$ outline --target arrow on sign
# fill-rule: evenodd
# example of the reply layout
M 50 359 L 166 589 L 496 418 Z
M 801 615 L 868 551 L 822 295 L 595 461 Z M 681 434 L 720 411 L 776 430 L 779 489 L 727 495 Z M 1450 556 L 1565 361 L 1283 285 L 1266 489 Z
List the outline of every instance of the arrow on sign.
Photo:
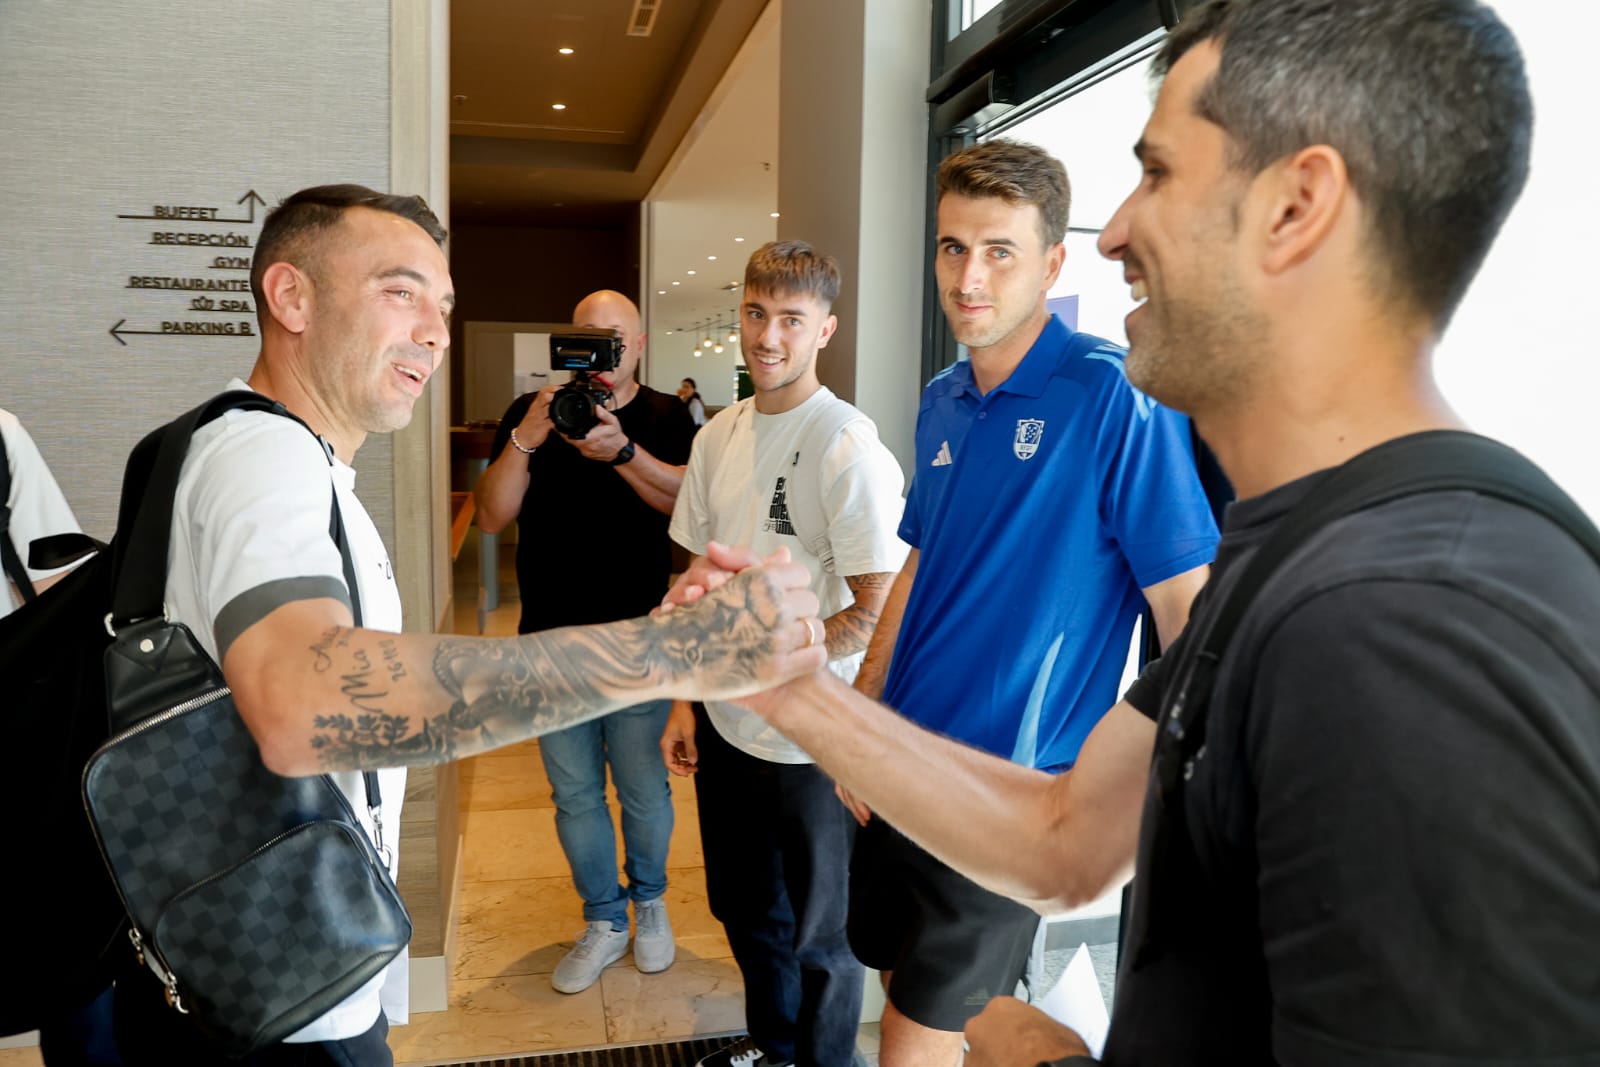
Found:
M 255 205 L 259 203 L 265 208 L 267 202 L 252 188 L 235 202 L 247 204 L 247 208 L 249 215 L 247 219 L 242 221 L 250 222 L 254 222 L 254 217 Z

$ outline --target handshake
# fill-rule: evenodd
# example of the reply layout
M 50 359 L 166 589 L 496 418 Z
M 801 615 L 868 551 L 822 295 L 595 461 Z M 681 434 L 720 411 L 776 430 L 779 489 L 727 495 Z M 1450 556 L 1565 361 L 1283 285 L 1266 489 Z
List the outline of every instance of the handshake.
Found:
M 734 700 L 751 707 L 763 702 L 752 699 L 791 680 L 814 673 L 825 665 L 827 656 L 818 597 L 810 589 L 810 575 L 803 565 L 790 562 L 787 550 L 781 548 L 764 560 L 746 549 L 732 549 L 712 541 L 667 594 L 648 620 L 663 630 L 657 649 L 678 661 L 685 696 L 701 699 Z

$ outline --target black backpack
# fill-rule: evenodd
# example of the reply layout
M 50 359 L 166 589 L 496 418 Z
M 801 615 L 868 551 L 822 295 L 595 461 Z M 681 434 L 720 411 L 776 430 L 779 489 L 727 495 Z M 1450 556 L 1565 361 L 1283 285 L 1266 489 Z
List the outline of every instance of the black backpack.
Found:
M 109 735 L 103 655 L 111 642 L 113 591 L 120 568 L 153 564 L 165 571 L 166 560 L 145 561 L 122 537 L 105 546 L 81 534 L 64 534 L 33 541 L 28 561 L 35 568 L 58 567 L 100 549 L 47 592 L 0 621 L 0 689 L 4 694 L 3 719 L 11 758 L 0 780 L 0 810 L 10 811 L 5 832 L 5 850 L 16 861 L 0 883 L 0 912 L 7 924 L 6 945 L 12 962 L 0 980 L 0 1036 L 24 1032 L 92 1000 L 111 983 L 118 944 L 126 939 L 126 918 L 84 812 L 81 783 L 85 761 Z M 117 529 L 131 531 L 163 441 L 174 433 L 184 438 L 230 409 L 262 410 L 293 418 L 280 404 L 254 392 L 223 393 L 145 437 L 132 451 L 125 469 Z

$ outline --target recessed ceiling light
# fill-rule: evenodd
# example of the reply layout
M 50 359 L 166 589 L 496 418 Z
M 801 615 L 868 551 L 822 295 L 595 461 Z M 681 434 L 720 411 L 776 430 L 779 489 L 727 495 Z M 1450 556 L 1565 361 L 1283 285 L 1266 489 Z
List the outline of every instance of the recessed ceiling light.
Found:
M 708 261 L 715 261 L 718 257 L 714 255 L 708 255 L 707 257 Z
M 692 270 L 689 270 L 685 272 L 691 276 L 696 274 L 696 271 Z
M 673 281 L 671 284 L 674 286 L 679 286 L 681 283 L 678 281 Z
M 571 55 L 575 51 L 570 47 L 562 47 L 558 49 L 558 53 L 564 55 Z
M 780 218 L 780 212 L 775 211 L 770 213 L 770 218 Z
M 565 110 L 567 106 L 563 103 L 552 103 L 552 109 L 560 111 L 561 110 Z
M 666 333 L 667 336 L 670 336 L 675 332 L 671 330 L 667 330 Z
M 732 239 L 737 243 L 741 243 L 745 241 L 745 238 L 741 236 L 737 236 Z
M 664 295 L 666 294 L 666 290 L 658 290 L 658 295 Z

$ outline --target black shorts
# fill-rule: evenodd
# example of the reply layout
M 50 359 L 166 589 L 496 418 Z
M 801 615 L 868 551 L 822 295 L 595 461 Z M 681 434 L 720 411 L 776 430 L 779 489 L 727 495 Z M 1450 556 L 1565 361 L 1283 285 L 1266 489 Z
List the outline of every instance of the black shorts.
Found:
M 892 973 L 887 997 L 897 1011 L 924 1027 L 956 1033 L 996 995 L 1013 995 L 1028 962 L 1040 916 L 1030 908 L 986 890 L 928 854 L 876 816 L 857 834 L 850 871 L 849 941 L 856 956 L 868 967 Z

